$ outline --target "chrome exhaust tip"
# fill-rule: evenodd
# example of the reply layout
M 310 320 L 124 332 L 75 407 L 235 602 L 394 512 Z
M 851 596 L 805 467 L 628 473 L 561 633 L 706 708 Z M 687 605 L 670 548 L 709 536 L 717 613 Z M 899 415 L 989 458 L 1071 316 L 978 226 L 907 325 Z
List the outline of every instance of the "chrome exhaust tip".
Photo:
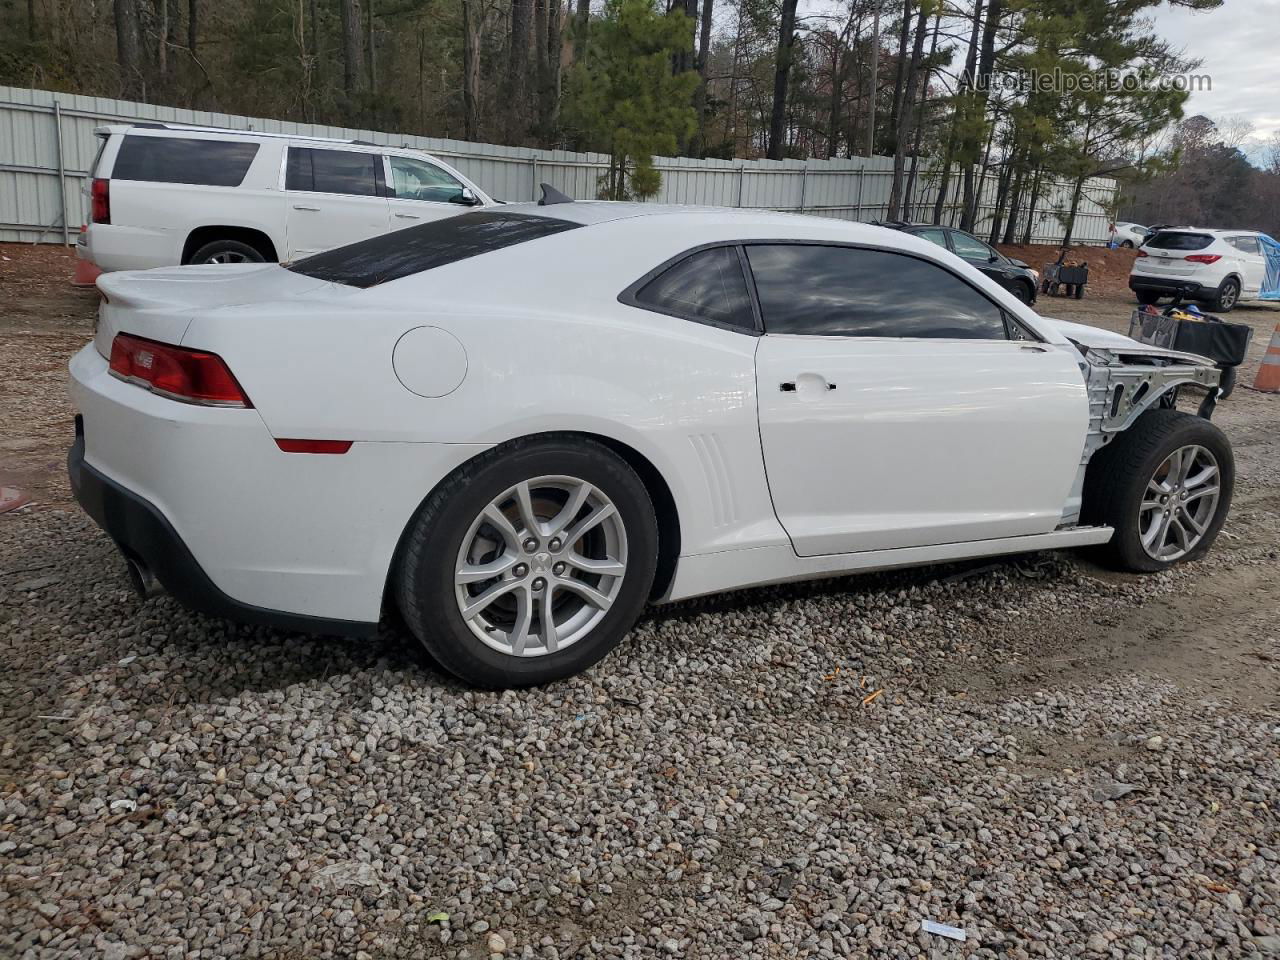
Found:
M 130 582 L 134 590 L 141 599 L 146 600 L 164 594 L 164 589 L 149 568 L 139 561 L 131 557 L 126 557 L 126 564 Z

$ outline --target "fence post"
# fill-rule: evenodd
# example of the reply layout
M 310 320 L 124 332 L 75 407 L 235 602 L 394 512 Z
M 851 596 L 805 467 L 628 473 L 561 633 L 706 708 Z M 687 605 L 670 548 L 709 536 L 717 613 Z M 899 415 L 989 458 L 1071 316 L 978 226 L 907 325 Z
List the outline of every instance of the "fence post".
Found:
M 858 168 L 858 180 L 856 200 L 856 206 L 853 219 L 857 222 L 861 222 L 862 218 L 863 185 L 865 177 L 866 168 L 865 163 Z
M 531 170 L 531 191 L 532 199 L 536 200 L 539 199 L 538 194 L 538 163 L 536 155 L 530 158 Z
M 65 168 L 60 103 L 59 99 L 53 98 L 54 114 L 56 133 L 56 148 L 58 169 L 59 207 L 61 211 L 64 246 L 70 246 L 65 185 Z
M 799 204 L 798 212 L 803 212 L 805 208 L 806 191 L 808 167 L 806 161 L 806 165 L 802 169 Z
M 736 206 L 740 208 L 742 207 L 743 194 L 745 174 L 745 166 L 741 164 L 738 168 L 738 180 L 737 191 Z

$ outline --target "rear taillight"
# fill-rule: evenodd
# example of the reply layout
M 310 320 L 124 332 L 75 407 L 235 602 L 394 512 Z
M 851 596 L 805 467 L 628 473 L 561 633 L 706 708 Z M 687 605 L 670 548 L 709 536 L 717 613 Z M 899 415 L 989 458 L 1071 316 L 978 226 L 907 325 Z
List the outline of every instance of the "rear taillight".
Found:
M 1186 255 L 1185 260 L 1189 262 L 1204 264 L 1212 264 L 1221 259 L 1221 255 L 1202 254 Z
M 94 178 L 91 185 L 91 223 L 110 224 L 110 205 L 109 180 L 102 178 Z
M 109 370 L 116 377 L 145 387 L 155 393 L 180 401 L 209 406 L 249 408 L 252 404 L 223 360 L 215 354 L 178 347 L 126 334 L 117 334 L 112 343 Z
M 1137 258 L 1144 258 L 1149 256 L 1144 250 L 1140 250 L 1136 253 Z

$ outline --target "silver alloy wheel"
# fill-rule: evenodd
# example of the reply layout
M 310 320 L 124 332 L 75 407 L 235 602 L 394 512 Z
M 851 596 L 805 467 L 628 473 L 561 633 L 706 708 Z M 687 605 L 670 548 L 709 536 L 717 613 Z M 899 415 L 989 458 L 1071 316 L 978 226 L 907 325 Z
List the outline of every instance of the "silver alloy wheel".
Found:
M 1223 311 L 1228 310 L 1234 306 L 1237 301 L 1239 294 L 1237 286 L 1232 282 L 1228 282 L 1227 286 L 1220 296 L 1218 309 Z
M 1220 496 L 1220 471 L 1215 455 L 1200 445 L 1188 445 L 1175 450 L 1160 464 L 1149 481 L 1140 507 L 1138 520 L 1140 540 L 1146 553 L 1157 561 L 1171 562 L 1189 553 L 1203 538 L 1215 518 Z
M 589 634 L 611 608 L 620 591 L 626 572 L 627 542 L 625 527 L 615 505 L 600 489 L 580 479 L 566 476 L 544 476 L 519 483 L 492 500 L 472 523 L 461 544 L 455 566 L 455 594 L 459 611 L 473 634 L 491 648 L 507 655 L 530 657 L 559 652 Z
M 242 263 L 250 262 L 247 256 L 242 253 L 234 251 L 225 251 L 215 254 L 204 261 L 207 264 L 219 264 Z

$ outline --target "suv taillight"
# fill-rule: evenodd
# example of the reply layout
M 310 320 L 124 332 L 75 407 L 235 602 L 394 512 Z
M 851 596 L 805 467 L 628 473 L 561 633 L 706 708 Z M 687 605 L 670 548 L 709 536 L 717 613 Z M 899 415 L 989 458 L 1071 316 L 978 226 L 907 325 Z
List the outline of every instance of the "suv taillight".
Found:
M 209 406 L 249 408 L 252 404 L 223 360 L 215 354 L 178 347 L 126 334 L 117 334 L 112 343 L 109 367 L 111 374 L 121 379 L 145 387 L 155 393 L 180 401 Z
M 110 209 L 109 180 L 102 178 L 94 178 L 91 185 L 91 223 L 110 224 Z
M 1143 258 L 1150 256 L 1146 252 L 1142 250 L 1138 250 L 1136 256 L 1138 258 Z
M 1221 255 L 1202 254 L 1186 255 L 1185 260 L 1189 262 L 1204 264 L 1212 264 L 1221 259 Z

